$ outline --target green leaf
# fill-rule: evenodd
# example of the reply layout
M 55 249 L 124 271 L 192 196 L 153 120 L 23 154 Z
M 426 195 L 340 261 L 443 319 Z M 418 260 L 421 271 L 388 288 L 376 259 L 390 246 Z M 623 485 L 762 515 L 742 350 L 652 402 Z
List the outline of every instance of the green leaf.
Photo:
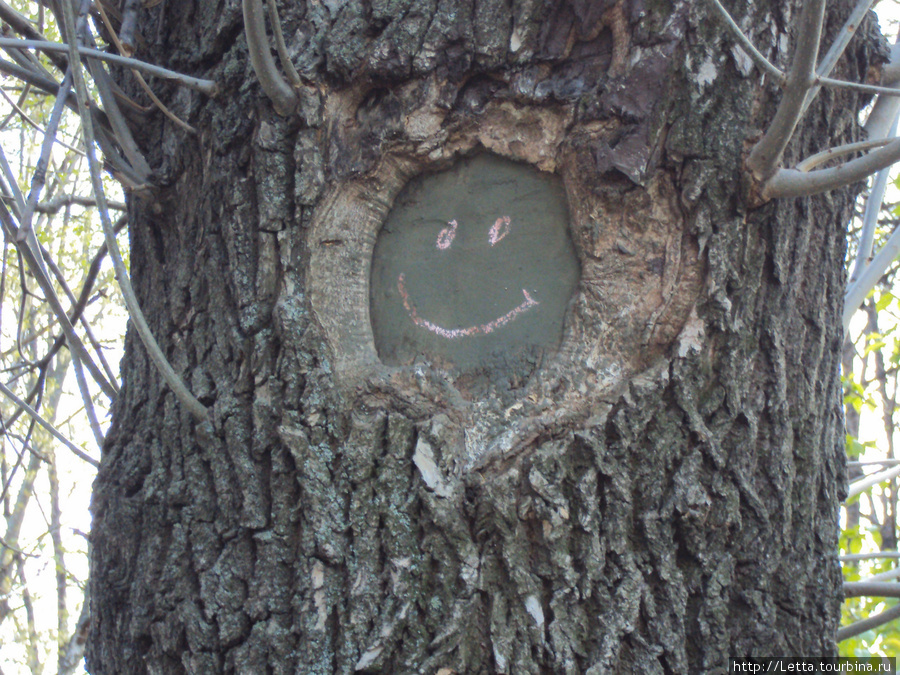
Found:
M 895 296 L 889 291 L 883 291 L 876 301 L 876 309 L 879 313 L 888 306 L 895 300 Z

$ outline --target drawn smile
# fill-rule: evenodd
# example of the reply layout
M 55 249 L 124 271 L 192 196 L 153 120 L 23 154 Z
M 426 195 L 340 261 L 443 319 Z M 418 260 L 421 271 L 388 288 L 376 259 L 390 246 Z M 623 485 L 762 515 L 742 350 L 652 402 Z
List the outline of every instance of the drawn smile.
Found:
M 538 304 L 524 288 L 522 290 L 524 301 L 508 312 L 489 322 L 464 328 L 448 329 L 419 316 L 417 309 L 410 299 L 405 282 L 405 273 L 399 273 L 397 285 L 404 307 L 414 324 L 444 338 L 452 340 L 472 336 L 489 334 L 513 321 L 519 316 Z M 491 248 L 510 233 L 512 219 L 508 216 L 500 216 L 488 232 L 488 240 Z M 456 220 L 452 220 L 439 232 L 435 245 L 438 250 L 446 250 L 450 248 L 456 235 L 458 224 Z

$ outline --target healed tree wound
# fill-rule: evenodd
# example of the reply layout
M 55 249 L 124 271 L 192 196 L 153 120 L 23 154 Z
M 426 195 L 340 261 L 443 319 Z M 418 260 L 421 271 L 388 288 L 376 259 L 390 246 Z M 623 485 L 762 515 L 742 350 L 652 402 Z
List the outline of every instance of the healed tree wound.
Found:
M 594 160 L 584 149 L 592 142 L 603 146 L 600 128 L 575 129 L 564 142 L 564 122 L 551 111 L 491 103 L 477 125 L 458 124 L 456 133 L 427 155 L 416 147 L 436 142 L 427 135 L 400 151 L 387 154 L 368 176 L 341 185 L 326 196 L 313 219 L 309 282 L 312 307 L 331 348 L 336 379 L 350 402 L 361 394 L 370 402 L 401 399 L 421 414 L 449 413 L 467 433 L 464 445 L 453 450 L 454 464 L 470 467 L 519 452 L 560 419 L 587 419 L 635 375 L 651 367 L 684 326 L 700 286 L 696 244 L 686 238 L 669 177 L 659 173 L 643 187 L 625 192 L 597 190 L 579 167 Z M 413 130 L 438 111 L 425 109 L 406 117 Z M 431 119 L 432 130 L 441 132 L 439 120 Z

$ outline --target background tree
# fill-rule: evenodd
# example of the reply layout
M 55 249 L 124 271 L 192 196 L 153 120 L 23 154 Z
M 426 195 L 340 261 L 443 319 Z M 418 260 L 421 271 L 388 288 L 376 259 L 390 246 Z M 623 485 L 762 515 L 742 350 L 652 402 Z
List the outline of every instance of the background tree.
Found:
M 730 34 L 720 5 L 606 3 L 309 3 L 282 7 L 269 26 L 282 69 L 275 67 L 260 2 L 235 3 L 124 4 L 119 18 L 85 2 L 81 16 L 52 2 L 71 61 L 56 61 L 76 94 L 56 99 L 80 110 L 100 217 L 135 328 L 127 342 L 120 391 L 66 325 L 68 344 L 115 407 L 94 496 L 91 669 L 96 672 L 318 670 L 325 672 L 687 672 L 724 670 L 728 655 L 833 653 L 841 590 L 835 513 L 845 484 L 839 373 L 846 231 L 854 200 L 846 186 L 895 161 L 897 141 L 829 151 L 829 159 L 867 152 L 836 167 L 816 169 L 821 149 L 862 139 L 855 113 L 878 89 L 818 88 L 831 75 L 858 82 L 892 74 L 871 22 L 838 60 L 870 3 L 763 3 L 734 7 Z M 557 350 L 533 350 L 455 370 L 429 348 L 390 364 L 370 322 L 370 266 L 379 229 L 405 185 L 417 176 L 444 173 L 478 152 L 489 152 L 562 178 L 580 276 Z M 153 82 L 164 116 L 120 64 L 109 66 L 132 109 L 94 57 L 87 59 L 104 115 L 89 100 L 74 45 L 92 46 L 96 35 L 145 61 L 167 65 L 175 82 Z M 137 295 L 132 298 L 102 199 L 94 140 L 112 172 L 128 186 L 132 266 Z M 41 273 L 25 198 L 7 212 L 8 234 L 40 281 Z M 57 94 L 59 83 L 20 63 L 16 75 Z M 819 41 L 839 46 L 817 59 Z

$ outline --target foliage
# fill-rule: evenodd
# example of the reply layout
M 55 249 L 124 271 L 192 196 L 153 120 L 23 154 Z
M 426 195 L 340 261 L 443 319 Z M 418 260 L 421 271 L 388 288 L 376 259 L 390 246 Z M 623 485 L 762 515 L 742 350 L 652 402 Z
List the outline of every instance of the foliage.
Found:
M 844 397 L 850 481 L 896 466 L 898 375 L 900 371 L 900 300 L 894 292 L 897 267 L 895 262 L 871 293 L 852 324 L 844 349 Z M 843 556 L 884 553 L 886 557 L 875 557 L 864 560 L 844 560 L 844 581 L 889 580 L 899 577 L 897 549 L 898 478 L 890 478 L 847 500 L 842 511 L 842 531 L 840 539 L 840 552 Z M 900 621 L 893 621 L 840 642 L 840 653 L 845 656 L 878 655 L 895 656 L 900 646 Z M 842 607 L 843 625 L 848 626 L 897 605 L 897 600 L 863 596 L 848 598 Z M 884 206 L 875 239 L 882 242 L 895 230 L 897 206 Z M 900 179 L 894 179 L 894 189 L 900 187 Z

